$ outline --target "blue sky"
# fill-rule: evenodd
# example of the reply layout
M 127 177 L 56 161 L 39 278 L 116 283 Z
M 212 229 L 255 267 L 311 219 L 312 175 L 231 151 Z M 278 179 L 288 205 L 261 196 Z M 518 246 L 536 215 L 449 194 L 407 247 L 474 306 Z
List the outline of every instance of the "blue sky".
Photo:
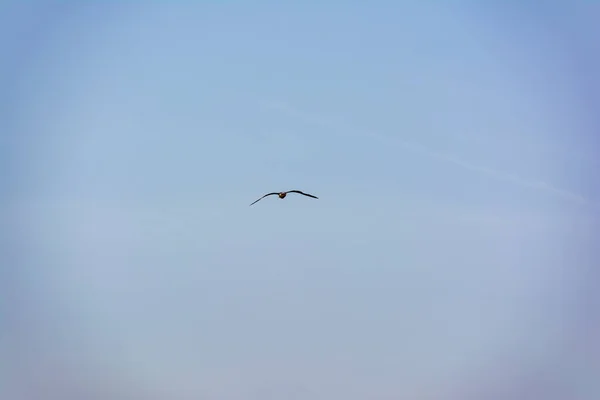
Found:
M 494 5 L 374 2 L 368 4 L 217 2 L 192 4 L 185 2 L 63 2 L 60 6 L 30 2 L 0 5 L 0 114 L 2 121 L 1 217 L 4 229 L 0 288 L 9 295 L 2 305 L 6 357 L 2 357 L 14 398 L 20 398 L 24 387 L 61 398 L 74 398 L 77 384 L 92 392 L 114 390 L 113 397 L 249 399 L 257 398 L 438 399 L 490 398 L 504 394 L 516 399 L 551 391 L 553 398 L 593 398 L 600 388 L 590 378 L 600 367 L 591 356 L 600 344 L 589 332 L 599 325 L 599 300 L 591 283 L 600 276 L 596 266 L 600 187 L 597 183 L 599 79 L 597 6 L 578 3 L 568 6 Z M 299 189 L 319 196 L 319 200 L 295 196 L 249 204 L 266 192 Z

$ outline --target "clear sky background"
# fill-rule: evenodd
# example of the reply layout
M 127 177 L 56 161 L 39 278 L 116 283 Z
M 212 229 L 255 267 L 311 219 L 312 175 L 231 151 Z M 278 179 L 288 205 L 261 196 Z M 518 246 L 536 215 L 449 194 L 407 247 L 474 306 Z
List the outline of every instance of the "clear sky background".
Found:
M 28 2 L 0 4 L 0 345 L 0 392 L 3 399 L 315 399 L 597 399 L 600 394 L 599 214 L 600 7 L 593 2 L 570 2 L 560 6 L 514 2 L 330 2 L 83 2 Z M 299 189 L 318 196 L 319 200 L 291 195 L 282 201 L 273 196 L 247 207 L 265 192 Z

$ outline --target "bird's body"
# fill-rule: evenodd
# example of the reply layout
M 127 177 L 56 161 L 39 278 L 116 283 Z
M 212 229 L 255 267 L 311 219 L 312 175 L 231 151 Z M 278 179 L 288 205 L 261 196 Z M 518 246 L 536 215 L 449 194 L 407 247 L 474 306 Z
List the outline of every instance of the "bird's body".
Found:
M 317 199 L 319 198 L 310 194 L 304 193 L 302 191 L 296 190 L 289 190 L 291 191 L 281 192 L 275 192 L 269 193 L 263 196 L 252 203 L 249 205 L 251 206 L 265 197 L 273 195 L 277 195 L 280 199 L 284 199 L 287 195 L 289 193 L 296 193 L 301 194 L 305 196 Z

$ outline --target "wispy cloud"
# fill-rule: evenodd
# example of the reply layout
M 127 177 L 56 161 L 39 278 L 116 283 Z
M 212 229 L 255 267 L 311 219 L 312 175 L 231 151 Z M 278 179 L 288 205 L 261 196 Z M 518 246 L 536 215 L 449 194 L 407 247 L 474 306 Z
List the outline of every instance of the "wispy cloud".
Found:
M 364 135 L 388 142 L 392 142 L 396 145 L 421 156 L 438 160 L 480 173 L 494 179 L 510 183 L 519 186 L 534 189 L 579 205 L 599 209 L 600 204 L 577 193 L 562 189 L 546 182 L 527 179 L 517 175 L 469 162 L 451 154 L 440 152 L 419 143 L 380 134 L 376 132 L 358 131 L 353 127 L 333 118 L 308 112 L 281 102 L 265 101 L 262 105 L 268 109 L 280 112 L 299 119 L 307 123 L 331 129 L 332 134 L 341 130 L 346 134 Z

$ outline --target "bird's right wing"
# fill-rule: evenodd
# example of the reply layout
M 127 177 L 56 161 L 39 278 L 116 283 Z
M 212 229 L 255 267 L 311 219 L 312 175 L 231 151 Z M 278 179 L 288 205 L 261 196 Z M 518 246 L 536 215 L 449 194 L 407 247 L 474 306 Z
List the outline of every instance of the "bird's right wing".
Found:
M 290 193 L 296 193 L 300 194 L 313 198 L 317 199 L 319 198 L 315 196 L 307 193 L 305 193 L 299 190 L 291 190 L 287 192 Z
M 272 195 L 277 195 L 280 193 L 276 192 L 274 192 L 266 194 L 252 203 L 251 202 L 250 206 L 254 204 L 259 201 L 265 197 Z

